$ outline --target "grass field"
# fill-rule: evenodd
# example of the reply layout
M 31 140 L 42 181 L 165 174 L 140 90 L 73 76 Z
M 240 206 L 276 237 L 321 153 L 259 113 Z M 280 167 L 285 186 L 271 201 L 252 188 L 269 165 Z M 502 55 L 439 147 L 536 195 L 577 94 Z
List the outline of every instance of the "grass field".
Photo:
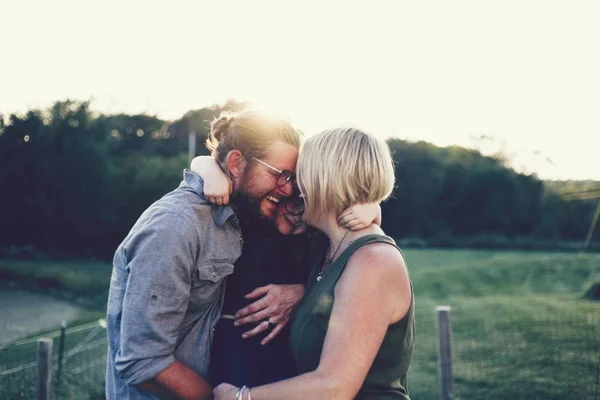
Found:
M 437 399 L 436 329 L 434 307 L 440 305 L 451 305 L 454 354 L 454 392 L 457 399 L 600 399 L 600 302 L 583 300 L 584 293 L 600 276 L 600 254 L 503 251 L 408 249 L 405 253 L 416 295 L 417 325 L 417 350 L 408 382 L 413 399 Z M 100 263 L 10 263 L 0 261 L 0 276 L 3 282 L 33 290 L 37 289 L 88 306 L 91 320 L 105 306 L 111 265 Z
M 584 293 L 600 276 L 600 254 L 590 254 L 502 251 L 438 250 L 409 250 L 405 252 L 416 295 L 417 319 L 417 350 L 409 381 L 412 396 L 417 399 L 437 399 L 436 329 L 434 307 L 438 305 L 450 305 L 453 331 L 454 391 L 456 399 L 600 399 L 600 303 L 582 300 Z
M 112 267 L 110 263 L 104 262 L 75 261 L 61 262 L 12 261 L 0 260 L 0 282 L 6 286 L 50 294 L 58 298 L 74 302 L 91 310 L 105 310 Z

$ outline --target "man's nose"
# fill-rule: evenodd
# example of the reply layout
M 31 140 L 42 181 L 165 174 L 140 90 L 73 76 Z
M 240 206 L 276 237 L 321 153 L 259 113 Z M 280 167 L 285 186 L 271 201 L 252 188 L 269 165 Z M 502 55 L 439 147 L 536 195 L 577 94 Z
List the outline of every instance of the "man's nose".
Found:
M 283 185 L 279 187 L 279 189 L 286 197 L 290 197 L 293 193 L 293 182 L 291 179 L 288 181 Z

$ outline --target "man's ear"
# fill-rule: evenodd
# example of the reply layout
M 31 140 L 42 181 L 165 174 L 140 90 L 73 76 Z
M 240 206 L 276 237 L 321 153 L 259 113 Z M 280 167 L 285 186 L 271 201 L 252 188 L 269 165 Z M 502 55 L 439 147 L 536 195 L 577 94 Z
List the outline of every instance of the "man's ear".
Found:
M 239 179 L 243 174 L 246 164 L 245 159 L 242 154 L 239 150 L 231 150 L 226 157 L 226 163 L 227 169 L 231 175 L 232 179 Z

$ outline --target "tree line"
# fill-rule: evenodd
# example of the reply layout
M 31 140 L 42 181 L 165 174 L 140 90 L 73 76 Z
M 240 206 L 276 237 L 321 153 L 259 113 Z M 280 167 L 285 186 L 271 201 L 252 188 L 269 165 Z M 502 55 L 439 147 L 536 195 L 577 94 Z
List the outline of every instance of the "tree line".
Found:
M 0 118 L 0 256 L 34 256 L 92 258 L 109 259 L 142 211 L 154 201 L 177 186 L 187 165 L 188 132 L 195 131 L 198 138 L 197 154 L 208 154 L 202 144 L 208 135 L 210 121 L 222 111 L 244 109 L 247 104 L 234 101 L 190 111 L 174 122 L 147 115 L 106 115 L 91 111 L 89 102 L 61 101 L 48 108 Z M 428 143 L 388 139 L 396 167 L 397 182 L 393 196 L 382 205 L 384 230 L 407 245 L 498 247 L 557 247 L 582 241 L 586 234 L 595 205 L 594 200 L 565 202 L 557 193 L 560 183 L 547 184 L 533 175 L 518 174 L 499 158 L 484 156 L 477 151 L 454 146 L 438 147 Z M 595 234 L 594 246 L 598 245 L 600 235 Z

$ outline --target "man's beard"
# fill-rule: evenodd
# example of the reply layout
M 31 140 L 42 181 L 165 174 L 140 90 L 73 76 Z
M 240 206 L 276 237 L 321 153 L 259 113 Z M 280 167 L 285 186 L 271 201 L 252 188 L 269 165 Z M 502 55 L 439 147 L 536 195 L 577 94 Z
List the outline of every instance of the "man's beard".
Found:
M 237 191 L 233 192 L 231 198 L 231 202 L 240 221 L 245 224 L 248 223 L 267 223 L 272 224 L 274 216 L 267 216 L 262 213 L 261 206 L 262 201 L 267 194 L 266 192 L 259 196 L 253 195 L 252 193 L 255 189 L 253 182 L 253 169 L 247 169 L 244 171 L 240 180 L 241 184 Z
M 232 195 L 231 202 L 240 221 L 249 222 L 266 221 L 269 219 L 262 214 L 260 204 L 263 199 L 257 199 L 249 194 L 248 192 L 242 189 Z
M 263 223 L 265 222 L 272 223 L 274 217 L 264 215 L 261 208 L 262 201 L 267 194 L 266 192 L 259 196 L 252 194 L 256 189 L 252 182 L 252 171 L 245 171 L 245 172 L 241 180 L 242 184 L 240 185 L 239 190 L 233 193 L 231 200 L 240 221 L 245 222 L 250 222 L 255 223 L 259 222 Z

